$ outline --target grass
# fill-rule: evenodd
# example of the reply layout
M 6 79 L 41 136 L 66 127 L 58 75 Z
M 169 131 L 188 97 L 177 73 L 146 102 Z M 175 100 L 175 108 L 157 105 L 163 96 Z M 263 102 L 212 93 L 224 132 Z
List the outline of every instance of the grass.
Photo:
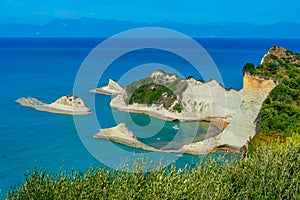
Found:
M 143 170 L 140 163 L 133 174 L 120 171 L 110 171 L 103 168 L 94 168 L 85 173 L 75 172 L 68 173 L 64 172 L 57 174 L 50 174 L 40 169 L 34 169 L 31 174 L 26 175 L 26 180 L 24 184 L 19 187 L 12 190 L 7 193 L 7 199 L 300 199 L 300 137 L 296 135 L 282 144 L 276 141 L 269 143 L 252 154 L 245 160 L 226 163 L 221 166 L 217 161 L 210 159 L 204 161 L 200 163 L 192 170 L 171 168 L 167 169 L 163 168 L 146 173 L 138 173 Z

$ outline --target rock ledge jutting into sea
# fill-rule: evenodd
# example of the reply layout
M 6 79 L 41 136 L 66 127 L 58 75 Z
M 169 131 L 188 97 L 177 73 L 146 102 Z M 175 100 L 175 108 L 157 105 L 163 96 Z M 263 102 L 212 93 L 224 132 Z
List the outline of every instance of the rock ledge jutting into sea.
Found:
M 54 102 L 50 104 L 46 104 L 35 98 L 29 97 L 23 97 L 16 100 L 16 102 L 17 102 L 24 106 L 33 108 L 37 110 L 54 113 L 70 115 L 87 115 L 91 113 L 91 110 L 85 106 L 83 100 L 76 96 L 72 94 L 70 95 L 62 96 L 62 97 L 58 99 Z
M 217 150 L 217 148 L 215 148 L 215 142 L 214 138 L 210 138 L 206 140 L 195 143 L 189 144 L 190 145 L 185 145 L 179 149 L 163 149 L 165 148 L 160 149 L 152 147 L 138 140 L 138 138 L 134 136 L 134 134 L 127 128 L 126 124 L 122 123 L 114 127 L 99 130 L 99 132 L 94 135 L 93 138 L 100 139 L 105 139 L 109 140 L 125 145 L 135 148 L 136 148 L 149 151 L 158 152 L 170 153 L 181 154 L 204 155 L 205 155 L 213 151 Z

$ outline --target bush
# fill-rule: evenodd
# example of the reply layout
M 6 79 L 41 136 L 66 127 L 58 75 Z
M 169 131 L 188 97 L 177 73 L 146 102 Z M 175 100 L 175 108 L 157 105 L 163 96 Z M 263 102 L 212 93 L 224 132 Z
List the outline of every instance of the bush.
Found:
M 137 103 L 150 105 L 154 103 L 158 103 L 158 101 L 165 92 L 170 98 L 175 96 L 172 91 L 168 88 L 162 85 L 154 84 L 145 84 L 136 89 L 132 94 L 128 100 L 129 104 Z
M 189 75 L 186 79 L 188 80 L 189 79 L 195 78 L 191 75 Z
M 253 63 L 246 63 L 246 64 L 243 68 L 243 73 L 249 72 L 247 73 L 254 74 L 255 72 L 255 67 Z
M 220 166 L 220 162 L 223 158 L 217 160 L 207 159 L 201 162 L 193 170 L 181 169 L 176 169 L 175 167 L 165 168 L 160 168 L 155 171 L 151 171 L 145 174 L 135 170 L 136 173 L 129 173 L 118 171 L 111 171 L 100 168 L 91 169 L 85 173 L 74 172 L 68 173 L 62 172 L 58 174 L 54 175 L 38 169 L 34 169 L 32 173 L 28 174 L 24 184 L 7 193 L 7 199 L 103 199 L 300 199 L 300 155 L 300 138 L 295 136 L 293 140 L 289 140 L 283 145 L 279 145 L 277 141 L 267 143 L 267 146 L 257 149 L 256 154 L 250 154 L 247 160 L 226 162 Z M 143 169 L 143 166 L 139 166 L 134 169 Z
M 182 110 L 182 105 L 178 103 L 174 106 L 174 109 L 180 113 Z
M 270 54 L 271 59 L 276 60 L 278 60 L 278 57 L 273 54 Z

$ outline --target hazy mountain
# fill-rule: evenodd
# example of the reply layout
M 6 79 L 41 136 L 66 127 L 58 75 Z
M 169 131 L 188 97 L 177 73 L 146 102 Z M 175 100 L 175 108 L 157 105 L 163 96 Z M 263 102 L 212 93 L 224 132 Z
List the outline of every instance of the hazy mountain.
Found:
M 239 23 L 229 22 L 198 24 L 176 23 L 177 22 L 164 21 L 156 23 L 136 23 L 131 21 L 102 20 L 89 18 L 69 19 L 62 19 L 58 18 L 43 26 L 27 24 L 0 24 L 0 37 L 80 37 L 107 37 L 122 31 L 129 29 L 148 26 L 155 27 L 161 27 L 173 29 L 184 33 L 193 37 L 217 37 L 246 38 L 300 38 L 300 24 L 292 23 L 279 23 L 267 25 L 260 25 L 248 23 Z

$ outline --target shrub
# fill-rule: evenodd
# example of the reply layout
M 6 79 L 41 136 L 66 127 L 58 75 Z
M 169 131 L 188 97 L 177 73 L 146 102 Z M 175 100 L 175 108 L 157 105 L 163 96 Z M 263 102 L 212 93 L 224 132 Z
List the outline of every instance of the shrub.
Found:
M 134 166 L 134 173 L 130 173 L 112 170 L 106 170 L 102 168 L 92 168 L 85 173 L 75 172 L 68 173 L 64 172 L 57 174 L 50 174 L 42 170 L 34 169 L 32 173 L 28 174 L 24 184 L 19 187 L 12 190 L 7 193 L 7 199 L 118 199 L 300 199 L 300 169 L 299 165 L 300 161 L 300 137 L 294 136 L 292 140 L 288 140 L 285 144 L 281 145 L 279 141 L 268 142 L 265 146 L 256 150 L 255 154 L 250 154 L 248 159 L 240 161 L 234 160 L 230 162 L 226 162 L 220 165 L 223 158 L 213 159 L 208 158 L 200 163 L 192 170 L 184 169 L 177 169 L 173 166 L 168 168 L 159 168 L 155 171 L 151 171 L 147 173 L 137 173 L 143 169 L 143 166 Z
M 254 74 L 255 70 L 255 67 L 253 63 L 246 63 L 244 67 L 243 68 L 243 73 L 247 72 L 251 74 Z
M 195 78 L 191 75 L 189 75 L 186 79 L 188 80 L 189 79 Z
M 180 113 L 182 110 L 182 105 L 178 103 L 174 106 L 174 109 Z
M 162 85 L 154 84 L 145 84 L 136 89 L 132 94 L 129 99 L 129 104 L 137 103 L 150 105 L 154 103 L 157 103 L 158 101 L 164 93 L 165 93 L 171 97 L 175 96 L 174 95 L 172 91 L 168 88 Z
M 270 54 L 271 59 L 276 60 L 278 60 L 278 57 L 273 54 Z

